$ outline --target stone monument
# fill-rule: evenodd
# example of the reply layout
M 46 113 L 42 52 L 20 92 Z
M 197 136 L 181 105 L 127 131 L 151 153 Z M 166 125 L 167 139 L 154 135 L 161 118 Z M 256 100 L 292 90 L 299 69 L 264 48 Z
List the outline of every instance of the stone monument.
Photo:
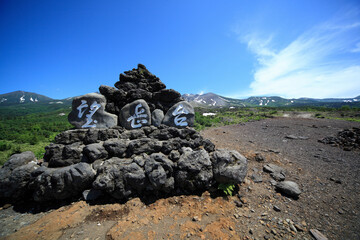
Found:
M 122 202 L 134 197 L 147 198 L 157 198 L 180 194 L 199 193 L 214 188 L 221 183 L 241 184 L 247 174 L 247 159 L 236 151 L 224 150 L 217 150 L 211 140 L 205 139 L 193 128 L 195 115 L 192 106 L 183 100 L 178 92 L 172 89 L 167 89 L 160 79 L 148 71 L 144 65 L 139 64 L 137 69 L 124 72 L 114 87 L 101 85 L 99 89 L 100 93 L 92 93 L 74 98 L 71 111 L 68 118 L 74 129 L 63 132 L 55 137 L 55 141 L 45 148 L 45 154 L 42 161 L 38 161 L 31 152 L 12 155 L 0 170 L 0 199 L 7 201 L 31 200 L 39 202 L 67 199 L 77 199 L 81 196 L 86 200 L 114 198 Z

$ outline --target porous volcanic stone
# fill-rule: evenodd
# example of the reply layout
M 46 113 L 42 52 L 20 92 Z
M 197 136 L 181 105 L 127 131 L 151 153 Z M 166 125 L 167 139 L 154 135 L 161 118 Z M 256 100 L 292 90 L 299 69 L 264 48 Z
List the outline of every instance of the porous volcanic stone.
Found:
M 121 109 L 120 116 L 120 125 L 127 129 L 133 129 L 140 128 L 144 126 L 149 126 L 151 123 L 151 116 L 150 109 L 148 105 L 145 100 L 141 99 L 140 99 L 126 105 Z
M 141 139 L 136 139 L 129 142 L 128 147 L 128 155 L 130 156 L 134 154 L 138 155 L 143 153 L 147 153 L 148 154 L 153 153 L 160 152 L 161 149 L 163 144 L 162 142 L 155 139 L 149 138 L 139 138 Z
M 114 157 L 104 162 L 97 171 L 98 173 L 96 179 L 92 184 L 94 189 L 100 190 L 106 192 L 112 196 L 117 199 L 124 200 L 128 199 L 129 197 L 138 193 L 142 192 L 149 183 L 146 177 L 144 170 L 137 164 L 131 159 L 122 159 Z
M 190 193 L 196 191 L 200 191 L 205 189 L 209 189 L 213 183 L 213 173 L 212 164 L 210 160 L 209 154 L 203 149 L 194 151 L 190 148 L 182 148 L 183 153 L 177 163 L 178 167 L 178 170 L 175 175 L 176 185 L 181 189 L 186 192 Z
M 195 113 L 193 108 L 189 103 L 185 101 L 181 101 L 172 106 L 165 115 L 164 117 L 163 124 L 170 126 L 179 128 L 190 127 L 194 125 Z
M 30 184 L 30 188 L 34 190 L 33 197 L 34 200 L 39 202 L 57 199 L 66 199 L 71 197 L 80 196 L 83 191 L 90 188 L 93 181 L 94 181 L 96 173 L 90 164 L 84 163 L 79 163 L 77 164 L 60 168 L 49 168 L 41 167 L 32 172 L 32 177 L 33 179 Z
M 244 179 L 247 173 L 247 159 L 235 150 L 229 150 L 221 149 L 213 152 L 211 160 L 214 166 L 214 176 L 215 180 L 219 183 L 226 183 L 241 184 Z
M 104 147 L 108 153 L 110 157 L 124 157 L 126 154 L 127 147 L 129 143 L 129 141 L 124 139 L 112 138 L 114 139 L 109 139 L 104 142 Z
M 178 92 L 172 89 L 163 89 L 159 91 L 154 93 L 153 96 L 154 100 L 163 101 L 161 102 L 166 102 L 170 103 L 175 101 L 181 98 L 181 94 Z
M 164 118 L 164 113 L 163 111 L 159 109 L 155 109 L 152 113 L 152 125 L 157 127 L 160 126 Z
M 90 144 L 85 147 L 84 148 L 83 153 L 88 163 L 91 163 L 99 159 L 106 159 L 108 155 L 108 154 L 104 147 L 101 143 L 92 143 L 94 144 Z
M 32 161 L 37 162 L 37 160 L 33 152 L 29 151 L 28 151 L 17 154 L 15 154 L 10 157 L 7 162 L 5 162 L 2 168 L 3 169 L 13 170 L 16 168 L 28 163 Z
M 117 125 L 117 116 L 113 114 L 107 113 L 105 110 L 106 100 L 104 96 L 100 94 L 96 93 L 90 93 L 85 95 L 74 98 L 72 104 L 72 110 L 68 116 L 69 122 L 77 128 L 110 128 Z
M 170 160 L 162 153 L 152 153 L 145 161 L 145 172 L 151 184 L 150 186 L 147 186 L 147 191 L 167 192 L 167 193 L 171 192 L 174 188 L 174 179 L 172 175 L 175 164 Z
M 38 168 L 37 161 L 33 153 L 28 151 L 23 153 L 13 155 L 3 166 L 0 170 L 0 198 L 9 198 L 17 200 L 22 198 L 26 196 L 28 192 L 28 185 L 31 178 L 31 173 Z

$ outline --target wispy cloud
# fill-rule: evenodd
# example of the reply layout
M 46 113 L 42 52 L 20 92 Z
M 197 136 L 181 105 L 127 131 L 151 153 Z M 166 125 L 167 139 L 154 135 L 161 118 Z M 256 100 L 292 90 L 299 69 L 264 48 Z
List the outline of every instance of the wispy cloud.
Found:
M 348 97 L 360 95 L 360 21 L 357 14 L 355 18 L 352 12 L 351 17 L 334 19 L 316 26 L 300 35 L 285 47 L 278 50 L 271 46 L 276 40 L 273 36 L 267 37 L 260 37 L 256 33 L 252 33 L 245 36 L 240 36 L 242 42 L 246 43 L 250 51 L 256 56 L 257 64 L 254 73 L 254 78 L 250 86 L 251 91 L 245 95 L 279 95 L 285 97 L 317 97 L 321 98 L 330 97 Z

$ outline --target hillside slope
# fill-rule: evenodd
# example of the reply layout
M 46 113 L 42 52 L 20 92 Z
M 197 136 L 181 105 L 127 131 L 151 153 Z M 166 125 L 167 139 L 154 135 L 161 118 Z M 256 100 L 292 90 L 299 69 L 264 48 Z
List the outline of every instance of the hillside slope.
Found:
M 204 94 L 187 94 L 181 95 L 185 100 L 189 102 L 195 107 L 261 107 L 273 107 L 296 106 L 301 106 L 305 105 L 312 106 L 340 107 L 344 105 L 347 105 L 360 107 L 360 96 L 353 98 L 334 98 L 320 99 L 310 98 L 288 99 L 277 96 L 266 97 L 262 96 L 256 97 L 250 97 L 246 99 L 237 99 L 225 97 L 212 93 L 206 93 Z

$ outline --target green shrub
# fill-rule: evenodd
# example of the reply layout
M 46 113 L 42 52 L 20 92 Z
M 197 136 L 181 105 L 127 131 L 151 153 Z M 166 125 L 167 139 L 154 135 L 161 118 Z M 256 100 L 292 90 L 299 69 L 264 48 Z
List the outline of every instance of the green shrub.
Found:
M 218 189 L 223 191 L 224 192 L 226 196 L 232 196 L 233 192 L 235 189 L 235 184 L 230 183 L 224 184 L 225 183 L 220 183 L 218 187 Z
M 0 142 L 0 151 L 4 151 L 9 150 L 12 148 L 12 144 L 4 142 Z

